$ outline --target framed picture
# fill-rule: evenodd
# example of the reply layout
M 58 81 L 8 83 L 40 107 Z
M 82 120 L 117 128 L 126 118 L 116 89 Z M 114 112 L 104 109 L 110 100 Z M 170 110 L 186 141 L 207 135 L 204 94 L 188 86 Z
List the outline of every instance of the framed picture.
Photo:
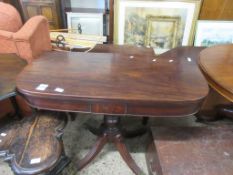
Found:
M 82 34 L 89 35 L 96 35 L 103 36 L 103 14 L 101 13 L 79 13 L 67 12 L 67 23 L 69 31 L 69 32 Z
M 178 29 L 180 22 L 180 17 L 175 17 L 159 16 L 161 17 L 153 16 L 147 16 L 147 21 L 145 39 L 145 45 L 151 47 L 159 49 L 161 49 L 161 52 L 168 50 L 169 48 L 173 48 L 177 46 L 177 42 L 178 40 L 177 36 Z
M 136 0 L 120 0 L 116 1 L 114 17 L 114 44 L 128 44 L 154 47 L 156 55 L 158 54 L 178 46 L 192 45 L 193 43 L 195 25 L 198 17 L 202 0 Z
M 233 43 L 233 21 L 211 21 L 199 20 L 197 26 L 195 40 L 194 45 L 197 46 L 202 46 L 209 47 L 215 45 L 222 44 L 226 44 Z

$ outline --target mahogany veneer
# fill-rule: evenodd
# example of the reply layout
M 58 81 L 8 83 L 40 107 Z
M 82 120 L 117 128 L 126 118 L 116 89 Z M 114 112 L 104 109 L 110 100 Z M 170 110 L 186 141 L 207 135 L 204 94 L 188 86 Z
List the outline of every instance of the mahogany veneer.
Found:
M 63 111 L 75 111 L 101 113 L 123 115 L 144 115 L 159 116 L 163 115 L 170 116 L 176 116 L 189 115 L 197 112 L 203 100 L 208 92 L 208 86 L 199 70 L 193 57 L 197 55 L 200 50 L 186 47 L 174 49 L 157 57 L 147 56 L 128 55 L 104 53 L 79 53 L 55 52 L 45 53 L 41 58 L 36 60 L 25 68 L 23 72 L 18 76 L 17 83 L 17 90 L 26 97 L 32 107 L 36 108 Z M 37 91 L 36 87 L 43 83 L 49 85 L 45 91 Z M 53 90 L 58 87 L 65 90 L 61 93 Z M 187 57 L 192 58 L 191 62 L 187 61 Z
M 232 53 L 233 49 L 233 45 L 231 44 L 229 45 L 224 45 L 211 47 L 204 50 L 200 53 L 200 55 L 199 64 L 210 85 L 211 86 L 218 92 L 226 98 L 232 102 L 233 102 L 233 55 Z
M 204 48 L 183 47 L 174 49 L 166 53 L 156 57 L 150 53 L 151 49 L 126 46 L 111 46 L 105 50 L 108 51 L 114 50 L 114 53 L 85 53 L 55 52 L 45 53 L 42 57 L 26 67 L 17 79 L 17 90 L 28 100 L 29 104 L 35 108 L 63 111 L 70 111 L 98 113 L 106 114 L 98 132 L 98 139 L 96 143 L 83 159 L 77 162 L 77 167 L 79 170 L 88 164 L 100 151 L 107 142 L 113 142 L 125 161 L 135 174 L 144 174 L 131 157 L 123 141 L 124 136 L 131 135 L 123 132 L 120 123 L 120 116 L 130 115 L 145 116 L 181 116 L 194 114 L 198 111 L 204 99 L 208 93 L 208 86 L 203 77 L 196 64 L 196 59 L 199 53 Z M 44 83 L 49 86 L 41 91 L 37 87 Z M 96 47 L 92 52 L 104 52 Z M 55 91 L 57 87 L 61 91 Z M 140 55 L 139 49 L 142 51 Z
M 231 44 L 227 44 L 229 45 L 221 45 L 208 48 L 204 50 L 200 53 L 199 65 L 209 84 L 215 90 L 224 97 L 232 103 L 228 105 L 223 105 L 217 106 L 218 115 L 221 116 L 225 116 L 231 118 L 233 118 L 233 103 L 232 105 L 233 99 L 233 53 L 232 55 L 233 49 L 233 45 Z

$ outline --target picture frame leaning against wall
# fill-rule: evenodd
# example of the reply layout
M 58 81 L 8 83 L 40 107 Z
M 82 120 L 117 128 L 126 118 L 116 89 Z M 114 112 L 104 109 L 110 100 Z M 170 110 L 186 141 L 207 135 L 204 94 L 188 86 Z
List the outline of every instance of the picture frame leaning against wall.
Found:
M 170 49 L 175 47 L 182 46 L 193 45 L 195 26 L 197 21 L 201 5 L 203 0 L 136 0 L 117 0 L 114 8 L 114 44 L 126 44 L 142 46 L 153 47 L 156 54 L 162 53 Z M 160 40 L 157 45 L 152 44 L 148 43 L 148 33 L 150 34 L 157 33 L 153 37 L 154 40 Z M 158 19 L 153 22 L 157 24 L 153 26 L 151 30 L 147 28 L 152 26 L 148 21 L 149 18 Z M 167 24 L 169 26 L 167 30 L 163 30 Z M 174 39 L 176 37 L 176 41 L 169 41 Z M 166 39 L 160 39 L 161 36 Z M 166 44 L 171 43 L 173 44 Z

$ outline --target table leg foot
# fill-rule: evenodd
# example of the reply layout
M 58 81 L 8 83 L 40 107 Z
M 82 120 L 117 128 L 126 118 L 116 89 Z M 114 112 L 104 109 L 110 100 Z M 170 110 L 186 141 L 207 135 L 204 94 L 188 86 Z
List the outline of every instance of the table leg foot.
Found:
M 104 136 L 98 138 L 95 144 L 92 148 L 83 159 L 79 160 L 77 164 L 77 169 L 80 170 L 83 168 L 90 162 L 95 158 L 102 149 L 105 144 L 106 144 L 107 140 L 105 135 L 102 135 Z
M 120 135 L 115 137 L 115 142 L 114 142 L 121 156 L 126 163 L 133 172 L 137 175 L 144 175 L 144 173 L 142 171 L 137 165 L 131 156 L 126 146 L 123 141 L 122 137 Z

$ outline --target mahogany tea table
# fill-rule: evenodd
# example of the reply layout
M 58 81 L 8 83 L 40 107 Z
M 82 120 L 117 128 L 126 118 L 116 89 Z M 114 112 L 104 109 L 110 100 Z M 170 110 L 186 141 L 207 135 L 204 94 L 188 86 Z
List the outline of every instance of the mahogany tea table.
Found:
M 17 89 L 27 100 L 30 105 L 35 108 L 60 111 L 69 111 L 93 113 L 99 113 L 104 114 L 104 119 L 103 123 L 100 127 L 101 131 L 96 143 L 87 155 L 81 160 L 76 163 L 79 170 L 90 162 L 100 151 L 107 142 L 113 142 L 116 146 L 123 159 L 135 174 L 143 174 L 143 173 L 132 158 L 125 145 L 123 139 L 122 129 L 120 123 L 120 117 L 131 116 L 149 116 L 153 117 L 162 116 L 185 116 L 195 114 L 199 109 L 204 99 L 208 93 L 208 85 L 197 66 L 196 59 L 199 53 L 204 48 L 182 47 L 171 50 L 157 57 L 149 55 L 133 55 L 114 53 L 83 53 L 61 52 L 53 52 L 45 53 L 41 58 L 36 60 L 25 68 L 17 78 Z
M 230 118 L 233 119 L 233 103 L 232 105 L 233 99 L 233 53 L 232 55 L 233 49 L 233 44 L 229 44 L 225 45 L 221 45 L 212 47 L 205 49 L 200 53 L 199 64 L 200 67 L 210 86 L 220 94 L 232 103 L 228 104 L 230 105 L 219 105 L 215 108 L 220 116 L 225 116 Z

